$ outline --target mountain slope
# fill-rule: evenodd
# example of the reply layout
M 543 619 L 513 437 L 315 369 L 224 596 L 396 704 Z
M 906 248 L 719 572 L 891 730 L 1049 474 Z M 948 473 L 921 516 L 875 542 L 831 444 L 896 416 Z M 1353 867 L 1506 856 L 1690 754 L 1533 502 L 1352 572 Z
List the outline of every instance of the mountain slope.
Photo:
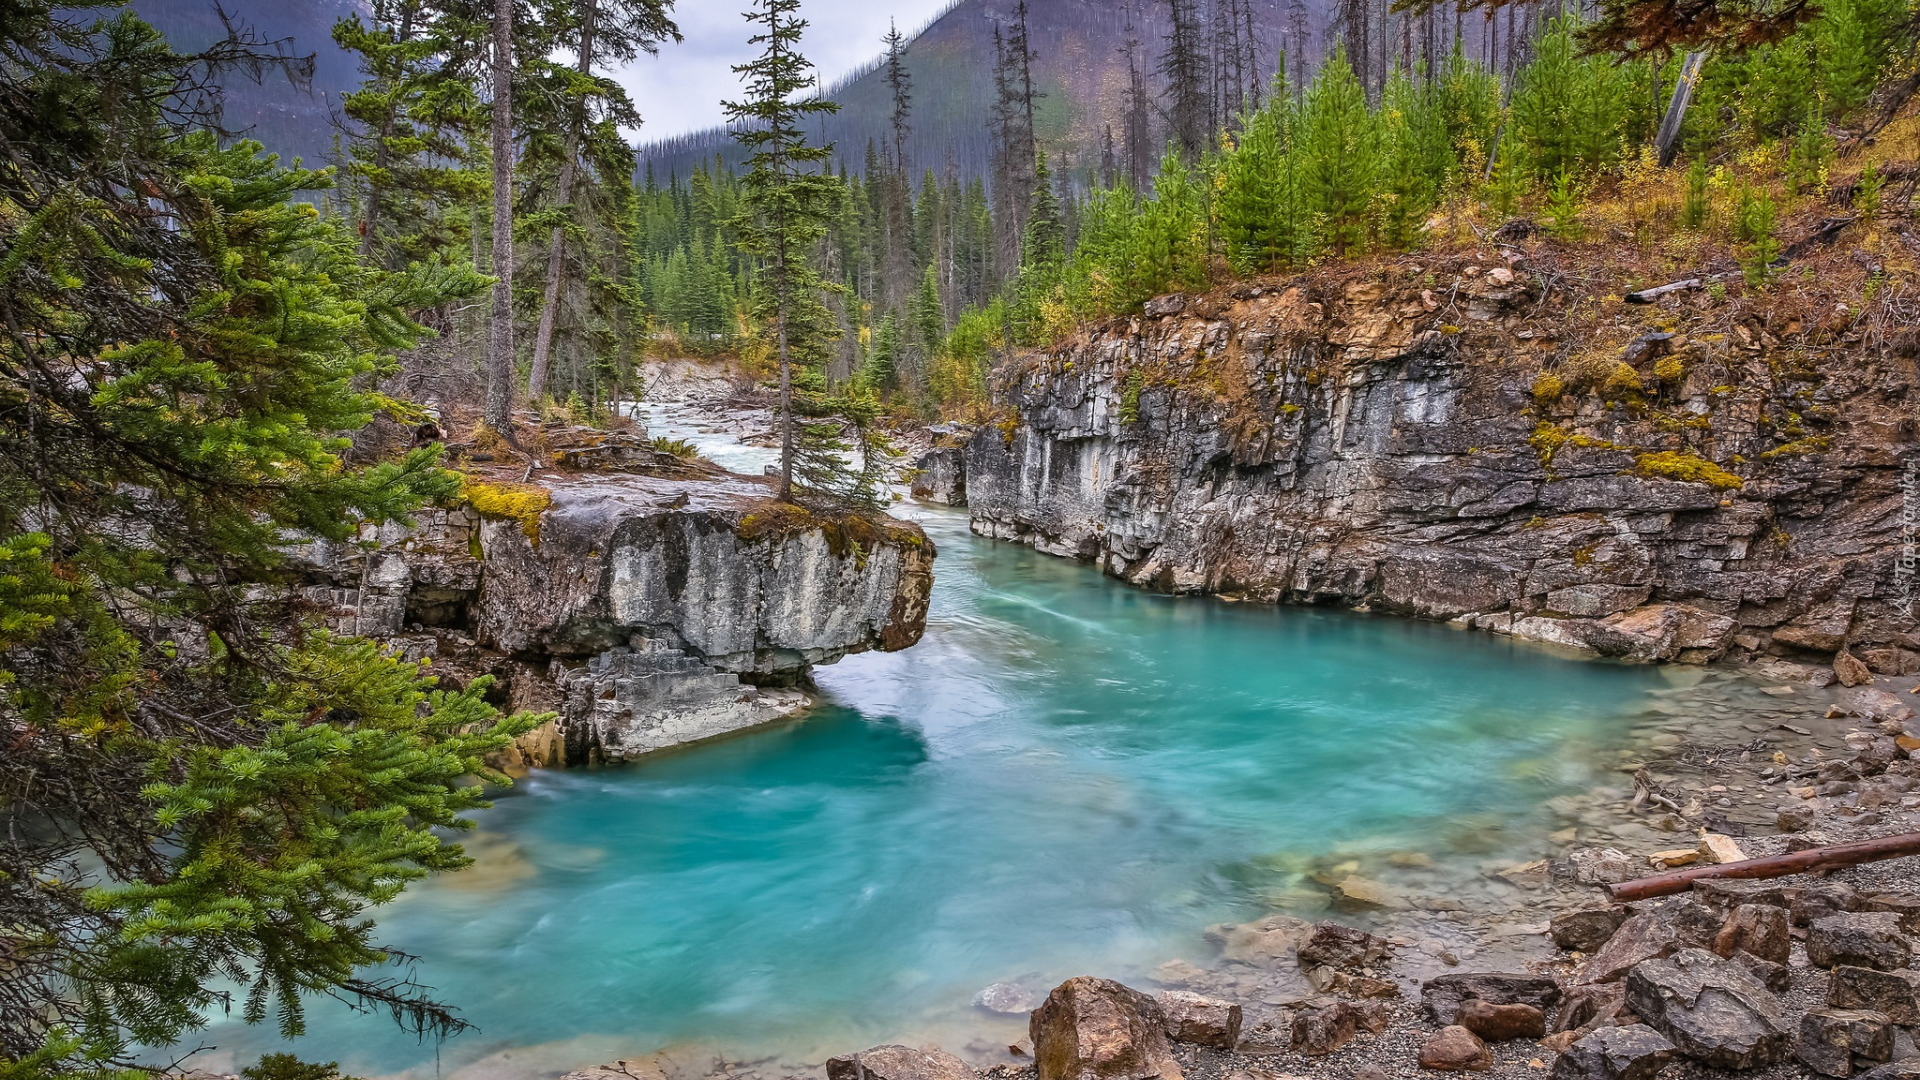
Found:
M 300 0 L 290 3 L 238 2 L 226 0 L 225 7 L 236 27 L 270 41 L 285 41 L 288 54 L 315 57 L 315 74 L 310 88 L 294 87 L 282 73 L 267 73 L 258 84 L 239 74 L 228 77 L 223 123 L 227 128 L 264 143 L 268 149 L 288 158 L 298 157 L 315 166 L 326 163 L 331 151 L 334 115 L 341 95 L 359 85 L 360 77 L 354 57 L 337 47 L 330 34 L 336 20 L 364 8 L 357 0 Z M 130 9 L 162 32 L 177 51 L 196 51 L 224 38 L 227 31 L 214 0 L 131 0 Z
M 1098 165 L 1102 129 L 1110 123 L 1119 133 L 1128 75 L 1124 54 L 1130 21 L 1140 45 L 1139 64 L 1150 72 L 1166 35 L 1165 0 L 1029 0 L 1036 79 L 1048 97 L 1040 104 L 1037 127 L 1044 147 L 1084 169 Z M 984 175 L 989 155 L 987 117 L 993 101 L 994 27 L 1012 24 L 1017 0 L 961 0 L 913 41 L 906 59 L 914 81 L 913 137 L 908 152 L 913 170 L 954 168 L 962 176 Z M 868 142 L 885 138 L 891 103 L 883 73 L 875 65 L 827 91 L 842 111 L 822 124 L 821 134 L 836 144 L 841 161 L 857 171 L 863 166 Z M 725 130 L 716 129 L 642 147 L 642 157 L 663 184 L 672 173 L 684 177 L 695 164 L 720 155 L 734 162 L 739 156 Z M 1252 0 L 1263 73 L 1270 76 L 1278 61 L 1290 0 Z M 1324 47 L 1333 8 L 1329 0 L 1305 0 L 1309 55 L 1318 56 Z

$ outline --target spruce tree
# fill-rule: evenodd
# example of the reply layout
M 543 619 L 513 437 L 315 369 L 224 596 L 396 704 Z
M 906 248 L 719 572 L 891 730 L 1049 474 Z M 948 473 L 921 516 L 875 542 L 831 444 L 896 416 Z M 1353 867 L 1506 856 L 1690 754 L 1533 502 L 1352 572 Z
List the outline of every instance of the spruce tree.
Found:
M 758 260 L 753 311 L 771 332 L 778 375 L 782 452 L 779 498 L 790 501 L 800 495 L 872 497 L 873 493 L 858 483 L 847 484 L 832 426 L 818 417 L 802 426 L 796 390 L 815 403 L 827 393 L 821 371 L 834 330 L 823 295 L 835 287 L 813 265 L 814 249 L 826 235 L 845 189 L 825 170 L 833 148 L 811 145 L 805 128 L 808 117 L 834 114 L 839 106 L 816 96 L 800 96 L 814 85 L 812 66 L 797 50 L 807 23 L 798 16 L 800 0 L 755 0 L 747 18 L 759 29 L 750 42 L 762 49 L 758 58 L 735 69 L 745 79 L 746 97 L 725 107 L 739 143 L 750 152 L 747 174 L 742 181 L 742 213 L 733 224 L 744 250 Z
M 0 316 L 10 329 L 0 348 L 0 606 L 0 926 L 13 946 L 0 966 L 0 1071 L 24 1061 L 46 1074 L 98 1073 L 131 1064 L 133 1045 L 170 1046 L 232 999 L 244 1019 L 300 1033 L 307 994 L 336 996 L 430 1034 L 459 1030 L 459 1016 L 391 968 L 370 914 L 421 876 L 468 861 L 442 834 L 484 801 L 485 759 L 533 720 L 502 721 L 484 702 L 485 679 L 456 694 L 436 689 L 420 665 L 325 631 L 299 601 L 289 548 L 305 540 L 352 545 L 361 524 L 396 519 L 458 487 L 426 448 L 367 467 L 344 462 L 347 438 L 384 406 L 369 390 L 424 333 L 412 313 L 479 294 L 486 283 L 471 270 L 424 263 L 393 273 L 360 259 L 358 238 L 296 198 L 327 187 L 325 174 L 280 168 L 249 141 L 228 144 L 200 128 L 214 119 L 182 91 L 209 73 L 280 63 L 265 44 L 234 37 L 197 56 L 179 56 L 133 15 L 74 22 L 47 0 L 23 0 L 0 23 L 0 48 L 19 61 L 0 67 L 0 136 L 9 166 L 0 176 Z
M 1196 0 L 1168 0 L 1169 28 L 1157 69 L 1165 81 L 1166 109 L 1172 136 L 1189 161 L 1196 164 L 1211 142 L 1208 56 Z

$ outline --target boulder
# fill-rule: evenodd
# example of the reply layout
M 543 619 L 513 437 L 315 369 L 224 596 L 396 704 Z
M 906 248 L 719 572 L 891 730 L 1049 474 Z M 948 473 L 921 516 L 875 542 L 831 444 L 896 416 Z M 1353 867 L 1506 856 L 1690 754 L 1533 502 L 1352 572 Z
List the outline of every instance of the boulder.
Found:
M 1676 1049 L 1668 1039 L 1643 1023 L 1628 1026 L 1601 1028 L 1576 1041 L 1556 1060 L 1551 1074 L 1552 1080 L 1651 1080 L 1675 1057 Z
M 1517 973 L 1461 973 L 1440 976 L 1423 984 L 1421 994 L 1428 1014 L 1435 1022 L 1444 1026 L 1456 1024 L 1461 1007 L 1467 1000 L 1474 999 L 1493 1005 L 1528 1004 L 1544 1013 L 1550 1010 L 1561 1000 L 1561 989 L 1551 977 Z
M 1899 916 L 1903 930 L 1910 934 L 1920 931 L 1920 893 L 1908 892 L 1874 894 L 1859 904 L 1860 910 L 1872 912 L 1892 912 Z
M 884 1045 L 851 1055 L 830 1058 L 826 1065 L 828 1080 L 977 1080 L 973 1070 L 957 1057 L 938 1049 L 921 1050 L 899 1045 Z
M 972 1002 L 974 1006 L 989 1012 L 1010 1015 L 1030 1014 L 1036 1003 L 1035 994 L 1026 987 L 1013 983 L 1000 982 L 986 987 L 975 996 Z
M 1615 1026 L 1625 1009 L 1625 987 L 1618 983 L 1578 985 L 1567 991 L 1556 1014 L 1553 1029 L 1554 1033 L 1578 1032 L 1584 1029 Z
M 1835 674 L 1843 686 L 1856 687 L 1872 682 L 1873 674 L 1867 665 L 1847 650 L 1843 649 L 1835 655 L 1833 666 Z
M 1591 953 L 1603 947 L 1629 916 L 1629 912 L 1624 907 L 1605 907 L 1564 913 L 1554 916 L 1550 923 L 1550 934 L 1556 946 L 1569 951 Z
M 1790 908 L 1791 920 L 1795 926 L 1807 927 L 1817 920 L 1834 914 L 1857 911 L 1860 905 L 1860 898 L 1853 888 L 1841 882 L 1827 881 L 1813 884 L 1802 889 L 1800 895 L 1793 900 Z
M 1724 958 L 1732 958 L 1736 952 L 1742 951 L 1774 964 L 1784 965 L 1789 961 L 1792 942 L 1789 914 L 1785 908 L 1758 904 L 1743 904 L 1734 908 L 1715 938 L 1711 951 Z
M 1779 993 L 1789 990 L 1791 985 L 1791 969 L 1788 965 L 1759 957 L 1742 950 L 1735 950 L 1727 959 L 1742 967 L 1770 990 Z
M 1707 906 L 1688 898 L 1645 909 L 1627 919 L 1613 937 L 1580 968 L 1575 978 L 1576 983 L 1610 982 L 1623 978 L 1635 967 L 1648 960 L 1665 958 L 1683 949 L 1711 947 L 1718 935 L 1724 921 Z
M 1168 1037 L 1174 1041 L 1231 1050 L 1237 1045 L 1243 1022 L 1243 1011 L 1240 1005 L 1222 1001 L 1191 992 L 1174 990 L 1162 992 L 1158 997 Z
M 1323 1008 L 1304 1011 L 1294 1018 L 1291 1036 L 1291 1049 L 1310 1056 L 1323 1056 L 1335 1052 L 1352 1040 L 1358 1032 L 1362 1017 L 1359 1009 L 1347 1002 L 1338 1002 Z
M 1297 952 L 1299 966 L 1303 969 L 1321 966 L 1350 971 L 1370 966 L 1385 960 L 1389 954 L 1390 943 L 1356 929 L 1330 922 L 1322 922 L 1315 925 L 1308 940 L 1299 945 Z
M 1667 959 L 1646 961 L 1634 969 L 1627 978 L 1627 1006 L 1688 1057 L 1714 1068 L 1738 1070 L 1757 1068 L 1778 1061 L 1791 1050 L 1792 1038 L 1781 1002 L 1748 972 L 1702 949 L 1688 948 Z
M 1886 1014 L 1872 1011 L 1813 1008 L 1803 1018 L 1796 1047 L 1796 1054 L 1800 1061 L 1816 1072 L 1826 1076 L 1845 1078 L 1853 1075 L 1857 1061 L 1886 1062 L 1893 1054 L 1893 1027 Z
M 1029 1030 L 1039 1080 L 1183 1080 L 1181 1069 L 1172 1054 L 1160 1005 L 1152 998 L 1114 981 L 1084 976 L 1070 979 L 1056 987 L 1030 1017 Z
M 1526 1003 L 1494 1004 L 1475 998 L 1464 1002 L 1457 1013 L 1457 1023 L 1489 1042 L 1501 1042 L 1522 1039 L 1541 1039 L 1547 1034 L 1545 1013 L 1539 1008 Z
M 1830 975 L 1827 1004 L 1834 1008 L 1871 1010 L 1886 1014 L 1893 1023 L 1900 1025 L 1920 1025 L 1920 972 L 1906 970 L 1882 971 L 1868 968 L 1842 965 L 1834 967 Z
M 1484 1041 L 1466 1027 L 1455 1025 L 1444 1028 L 1425 1043 L 1419 1053 L 1418 1062 L 1421 1068 L 1439 1071 L 1486 1071 L 1492 1069 L 1494 1062 L 1493 1055 Z
M 1809 961 L 1822 969 L 1842 965 L 1889 971 L 1906 967 L 1912 956 L 1912 948 L 1902 931 L 1900 917 L 1893 912 L 1844 912 L 1815 920 L 1808 929 L 1807 950 Z

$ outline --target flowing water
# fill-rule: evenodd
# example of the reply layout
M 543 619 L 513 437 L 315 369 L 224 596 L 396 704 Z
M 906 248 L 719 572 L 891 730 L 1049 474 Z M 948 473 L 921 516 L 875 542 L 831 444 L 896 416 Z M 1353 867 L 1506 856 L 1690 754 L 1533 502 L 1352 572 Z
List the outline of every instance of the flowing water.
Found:
M 1543 802 L 1600 783 L 1635 717 L 1667 682 L 1658 670 L 1572 660 L 1486 635 L 1396 619 L 1148 595 L 1104 578 L 1090 568 L 970 536 L 962 512 L 914 510 L 941 549 L 927 639 L 905 654 L 856 656 L 817 673 L 827 704 L 808 718 L 614 770 L 535 773 L 480 817 L 475 870 L 422 884 L 379 914 L 384 938 L 421 956 L 419 978 L 459 1005 L 480 1030 L 435 1048 L 395 1034 L 387 1020 L 316 1002 L 304 1057 L 337 1060 L 357 1075 L 533 1075 L 690 1044 L 799 1065 L 883 1041 L 1001 1046 L 1022 1027 L 969 1006 L 982 986 L 1011 979 L 1040 991 L 1074 973 L 1137 977 L 1171 957 L 1205 958 L 1204 926 L 1325 899 L 1308 874 L 1335 861 L 1414 851 L 1437 859 L 1428 888 L 1448 890 L 1450 866 L 1479 879 L 1487 860 L 1535 858 L 1554 823 Z M 220 1024 L 205 1039 L 241 1061 L 280 1047 L 270 1032 Z

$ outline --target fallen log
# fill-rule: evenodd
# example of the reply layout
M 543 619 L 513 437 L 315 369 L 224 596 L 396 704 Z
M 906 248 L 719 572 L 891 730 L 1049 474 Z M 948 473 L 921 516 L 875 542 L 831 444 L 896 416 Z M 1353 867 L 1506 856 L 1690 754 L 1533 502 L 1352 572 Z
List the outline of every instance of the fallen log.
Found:
M 1706 283 L 1706 278 L 1694 277 L 1660 286 L 1626 294 L 1624 298 L 1627 303 L 1638 304 L 1646 304 L 1663 295 L 1703 287 Z
M 1800 873 L 1832 871 L 1888 859 L 1920 854 L 1920 833 L 1909 833 L 1855 842 L 1814 848 L 1790 854 L 1687 869 L 1613 885 L 1609 888 L 1613 901 L 1623 903 L 1672 895 L 1687 892 L 1695 881 L 1706 879 L 1769 879 Z

